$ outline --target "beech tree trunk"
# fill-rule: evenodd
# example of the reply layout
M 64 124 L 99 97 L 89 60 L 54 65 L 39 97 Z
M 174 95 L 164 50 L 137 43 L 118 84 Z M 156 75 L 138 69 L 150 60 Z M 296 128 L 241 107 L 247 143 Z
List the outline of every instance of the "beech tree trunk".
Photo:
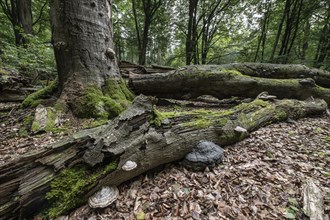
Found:
M 275 95 L 279 98 L 291 98 L 303 100 L 312 96 L 315 98 L 321 98 L 330 104 L 330 77 L 330 73 L 325 71 L 314 69 L 310 69 L 301 65 L 260 64 L 248 63 L 243 64 L 232 64 L 217 66 L 218 65 L 200 66 L 188 66 L 182 69 L 165 73 L 145 75 L 135 75 L 130 78 L 130 86 L 136 93 L 140 93 L 148 95 L 152 94 L 158 97 L 177 98 L 181 98 L 187 96 L 194 98 L 205 94 L 214 96 L 218 98 L 229 98 L 233 96 L 246 97 L 254 98 L 263 91 L 268 91 L 270 94 Z M 303 78 L 315 78 L 316 83 L 328 88 L 323 88 L 317 85 L 305 84 Z
M 189 112 L 173 115 L 169 119 L 170 123 L 164 121 L 166 114 L 153 110 L 156 99 L 141 95 L 136 98 L 133 105 L 107 125 L 92 129 L 79 132 L 66 139 L 49 146 L 40 152 L 30 152 L 14 161 L 0 167 L 0 213 L 1 219 L 9 219 L 30 217 L 44 209 L 50 208 L 45 204 L 45 194 L 50 191 L 55 190 L 51 184 L 62 174 L 64 170 L 71 169 L 83 165 L 88 166 L 92 176 L 99 174 L 84 190 L 76 196 L 81 196 L 81 201 L 86 201 L 88 197 L 105 185 L 118 185 L 140 174 L 163 164 L 179 160 L 192 150 L 200 140 L 208 140 L 224 146 L 237 142 L 245 138 L 249 133 L 239 133 L 234 130 L 238 125 L 250 132 L 270 123 L 285 120 L 289 118 L 299 118 L 311 115 L 324 113 L 328 105 L 322 100 L 307 101 L 287 100 L 278 100 L 274 102 L 265 102 L 258 99 L 250 103 L 240 105 L 228 110 L 225 115 L 220 111 L 215 111 L 211 114 L 204 114 L 200 112 Z M 130 171 L 125 171 L 120 168 L 128 160 L 137 162 L 137 168 Z M 100 168 L 107 166 L 110 161 L 117 161 L 115 169 L 99 172 Z M 195 122 L 200 120 L 206 120 L 201 126 Z M 79 204 L 73 202 L 67 211 Z M 59 197 L 56 201 L 62 204 L 63 198 Z M 55 213 L 59 215 L 64 213 Z
M 33 29 L 32 10 L 32 4 L 31 0 L 17 0 L 17 9 L 18 19 L 19 23 L 23 30 L 25 34 L 33 34 Z M 20 42 L 24 44 L 28 43 L 28 41 L 23 35 L 21 41 L 23 42 Z
M 53 42 L 58 72 L 59 85 L 62 98 L 67 96 L 71 99 L 72 94 L 76 94 L 85 89 L 86 85 L 96 85 L 100 88 L 104 85 L 106 80 L 110 78 L 120 79 L 120 76 L 115 57 L 113 42 L 112 19 L 111 10 L 112 0 L 99 0 L 95 1 L 83 0 L 78 1 L 74 0 L 51 0 L 51 15 L 53 38 Z
M 15 38 L 15 42 L 17 46 L 28 43 L 27 42 L 27 40 L 24 34 L 33 34 L 33 28 L 32 13 L 31 0 L 10 0 L 10 3 L 7 1 L 0 0 L 0 5 L 2 9 L 5 14 L 10 20 L 14 32 Z

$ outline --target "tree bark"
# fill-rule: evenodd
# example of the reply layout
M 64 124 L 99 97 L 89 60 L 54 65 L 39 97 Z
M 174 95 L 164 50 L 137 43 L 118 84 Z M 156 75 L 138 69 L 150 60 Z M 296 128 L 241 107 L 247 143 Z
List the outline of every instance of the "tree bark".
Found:
M 127 107 L 133 96 L 127 89 L 126 85 L 121 79 L 113 44 L 112 13 L 112 0 L 100 0 L 94 1 L 84 0 L 80 1 L 72 0 L 51 0 L 51 15 L 54 51 L 57 65 L 60 97 L 58 101 L 68 105 L 74 115 L 84 118 L 111 118 L 116 116 Z
M 88 84 L 94 84 L 101 88 L 107 79 L 112 78 L 119 79 L 120 77 L 113 49 L 113 38 L 111 16 L 112 0 L 100 1 L 90 1 L 86 0 L 80 1 L 68 0 L 70 1 L 56 0 L 51 0 L 51 15 L 53 38 L 53 42 L 58 72 L 60 90 L 63 96 L 83 90 Z
M 24 218 L 32 216 L 43 208 L 50 208 L 42 205 L 45 201 L 45 194 L 50 191 L 57 190 L 51 183 L 57 180 L 64 170 L 73 169 L 81 165 L 87 166 L 90 173 L 86 180 L 94 175 L 94 182 L 90 182 L 87 188 L 76 196 L 82 196 L 81 201 L 86 201 L 88 197 L 105 185 L 118 185 L 140 174 L 163 164 L 179 160 L 192 150 L 200 140 L 207 140 L 212 141 L 222 146 L 232 144 L 247 137 L 249 133 L 239 133 L 233 130 L 239 125 L 250 132 L 270 123 L 285 120 L 289 118 L 298 118 L 323 113 L 328 105 L 322 100 L 307 101 L 287 100 L 277 100 L 273 102 L 265 102 L 258 99 L 248 104 L 243 104 L 224 112 L 218 111 L 204 113 L 199 111 L 193 112 L 184 112 L 168 116 L 170 123 L 163 124 L 166 114 L 154 110 L 155 98 L 140 95 L 136 98 L 133 105 L 107 125 L 92 129 L 79 132 L 68 138 L 52 145 L 40 152 L 31 152 L 4 166 L 0 167 L 0 216 L 4 219 Z M 137 168 L 128 172 L 121 169 L 124 163 L 129 160 L 137 162 Z M 99 169 L 107 165 L 110 161 L 116 161 L 116 167 L 110 171 Z M 72 206 L 65 209 L 66 212 L 78 204 L 72 201 Z M 201 125 L 195 122 L 206 120 Z M 63 198 L 57 198 L 61 204 Z M 55 213 L 59 216 L 63 213 Z M 48 205 L 52 205 L 51 201 Z
M 10 0 L 10 4 L 8 0 L 4 1 L 5 0 L 0 0 L 0 5 L 3 10 L 3 11 L 10 21 L 11 22 L 14 33 L 15 38 L 15 42 L 17 46 L 24 44 L 26 44 L 28 41 L 24 34 L 33 34 L 33 28 L 32 13 L 31 0 Z
M 19 23 L 23 30 L 25 34 L 33 34 L 33 29 L 32 10 L 32 5 L 31 0 L 17 0 L 17 4 L 18 18 Z M 22 40 L 23 45 L 28 43 L 28 40 L 23 35 Z
M 299 79 L 294 79 L 301 76 L 306 77 L 315 77 L 317 82 L 325 83 L 321 81 L 324 79 L 328 80 L 326 85 L 329 86 L 329 72 L 318 70 L 309 69 L 300 65 L 253 64 L 229 64 L 231 65 L 213 66 L 189 66 L 179 70 L 161 74 L 143 75 L 134 76 L 130 80 L 130 86 L 137 94 L 141 93 L 147 95 L 152 94 L 161 97 L 181 98 L 188 94 L 193 98 L 206 94 L 214 96 L 218 98 L 228 98 L 232 96 L 255 97 L 265 90 L 279 98 L 291 98 L 303 100 L 311 96 L 324 99 L 330 104 L 330 89 L 323 88 L 315 85 L 307 85 Z M 270 77 L 268 78 L 260 78 L 262 77 Z M 282 78 L 290 78 L 288 79 L 280 79 Z

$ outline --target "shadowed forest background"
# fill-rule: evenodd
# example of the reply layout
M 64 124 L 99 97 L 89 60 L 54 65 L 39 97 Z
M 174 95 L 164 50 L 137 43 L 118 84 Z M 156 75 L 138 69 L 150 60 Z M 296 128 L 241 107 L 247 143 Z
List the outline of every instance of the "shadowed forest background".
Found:
M 114 2 L 113 18 L 115 50 L 119 61 L 124 60 L 141 64 L 157 64 L 177 67 L 189 64 L 220 64 L 234 62 L 300 63 L 312 67 L 326 69 L 330 68 L 329 52 L 330 48 L 330 2 L 325 0 L 265 0 L 261 1 L 249 0 L 240 1 L 234 0 L 224 0 L 220 1 L 212 0 L 141 0 L 122 0 Z M 17 1 L 2 0 L 0 14 L 0 58 L 2 63 L 13 67 L 27 74 L 55 75 L 55 64 L 51 41 L 51 33 L 48 2 L 43 0 Z M 18 6 L 21 2 L 25 2 L 25 16 L 19 16 L 20 11 Z M 31 12 L 31 18 L 27 12 Z

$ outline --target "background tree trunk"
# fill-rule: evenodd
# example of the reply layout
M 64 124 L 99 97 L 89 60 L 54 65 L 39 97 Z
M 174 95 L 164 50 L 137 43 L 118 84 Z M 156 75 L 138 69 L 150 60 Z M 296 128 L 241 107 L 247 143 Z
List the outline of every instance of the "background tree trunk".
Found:
M 32 9 L 31 0 L 17 0 L 18 21 L 24 32 L 24 34 L 33 34 L 33 26 L 32 13 Z M 22 43 L 24 44 L 28 43 L 26 38 L 23 35 L 22 39 Z

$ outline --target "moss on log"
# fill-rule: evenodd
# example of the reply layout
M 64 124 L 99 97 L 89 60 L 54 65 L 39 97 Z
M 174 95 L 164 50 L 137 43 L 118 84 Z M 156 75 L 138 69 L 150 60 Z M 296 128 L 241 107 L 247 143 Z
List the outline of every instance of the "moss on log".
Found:
M 155 98 L 140 95 L 136 98 L 132 106 L 108 124 L 94 129 L 82 131 L 66 139 L 54 144 L 39 152 L 31 152 L 10 163 L 0 167 L 0 213 L 1 219 L 12 219 L 29 217 L 43 210 L 44 214 L 50 217 L 60 215 L 87 200 L 89 196 L 105 185 L 118 185 L 140 174 L 163 164 L 179 160 L 192 150 L 200 140 L 208 140 L 223 146 L 235 143 L 245 138 L 248 134 L 235 131 L 236 126 L 243 127 L 249 132 L 274 122 L 282 121 L 288 118 L 299 118 L 322 113 L 328 108 L 325 101 L 317 99 L 311 101 L 285 100 L 277 100 L 273 102 L 268 102 L 257 99 L 250 103 L 246 103 L 225 111 L 217 111 L 203 110 L 188 112 L 160 112 L 154 110 Z M 125 171 L 121 168 L 128 160 L 136 162 L 137 166 L 134 170 Z M 64 188 L 59 182 L 68 182 Z M 75 181 L 70 181 L 71 177 Z M 73 184 L 72 189 L 69 184 Z
M 181 98 L 189 94 L 190 97 L 195 98 L 201 95 L 211 95 L 220 98 L 229 98 L 234 96 L 254 98 L 264 90 L 280 98 L 289 98 L 303 100 L 311 97 L 324 99 L 330 105 L 330 89 L 324 88 L 313 83 L 313 80 L 296 79 L 288 77 L 288 79 L 281 79 L 265 78 L 245 75 L 243 74 L 252 73 L 249 68 L 243 69 L 243 63 L 241 68 L 234 68 L 228 65 L 220 66 L 189 66 L 176 71 L 147 75 L 136 75 L 130 79 L 130 87 L 137 93 L 141 93 L 147 95 L 156 95 L 157 97 L 174 98 Z

